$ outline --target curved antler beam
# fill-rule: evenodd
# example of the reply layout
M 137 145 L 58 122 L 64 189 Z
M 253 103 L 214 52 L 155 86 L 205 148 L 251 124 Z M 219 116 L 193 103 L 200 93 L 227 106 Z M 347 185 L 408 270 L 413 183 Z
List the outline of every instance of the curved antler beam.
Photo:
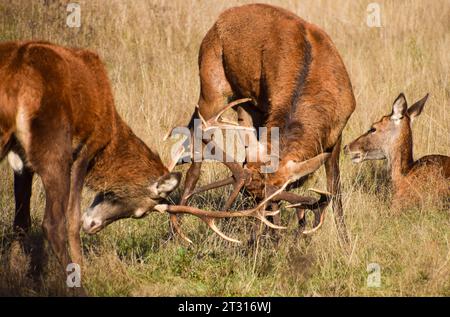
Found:
M 154 210 L 164 213 L 167 212 L 171 214 L 171 221 L 177 233 L 184 239 L 190 243 L 193 242 L 183 234 L 177 222 L 176 215 L 179 214 L 190 214 L 198 217 L 210 227 L 213 231 L 226 240 L 236 243 L 240 243 L 240 241 L 227 236 L 220 231 L 215 224 L 215 219 L 220 218 L 254 217 L 254 218 L 258 219 L 268 226 L 275 229 L 287 229 L 284 227 L 275 225 L 265 218 L 268 215 L 275 215 L 280 211 L 269 212 L 265 210 L 265 205 L 275 196 L 283 191 L 289 183 L 287 181 L 282 187 L 275 191 L 254 208 L 245 210 L 226 212 L 228 211 L 214 211 L 204 210 L 189 206 L 161 204 L 155 206 Z

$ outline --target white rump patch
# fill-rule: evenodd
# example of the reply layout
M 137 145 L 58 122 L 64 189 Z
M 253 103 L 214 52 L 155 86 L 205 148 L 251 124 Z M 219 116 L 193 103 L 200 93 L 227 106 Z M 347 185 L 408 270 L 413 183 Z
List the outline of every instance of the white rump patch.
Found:
M 22 160 L 19 155 L 12 151 L 11 150 L 8 154 L 8 161 L 12 169 L 17 173 L 21 173 L 23 169 L 24 165 L 23 161 Z

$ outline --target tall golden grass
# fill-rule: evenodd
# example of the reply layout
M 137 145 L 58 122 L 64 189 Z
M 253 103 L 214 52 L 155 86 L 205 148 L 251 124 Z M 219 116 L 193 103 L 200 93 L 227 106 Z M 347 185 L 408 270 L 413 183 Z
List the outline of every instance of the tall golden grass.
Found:
M 195 219 L 184 221 L 185 232 L 196 242 L 191 247 L 167 238 L 168 218 L 163 215 L 152 215 L 143 220 L 123 220 L 112 225 L 95 237 L 83 236 L 86 263 L 83 273 L 86 288 L 90 295 L 182 295 L 367 296 L 409 296 L 450 295 L 450 212 L 438 207 L 409 210 L 397 215 L 389 211 L 390 187 L 384 162 L 351 165 L 348 158 L 341 157 L 344 208 L 351 241 L 348 246 L 340 245 L 330 209 L 324 227 L 311 238 L 297 237 L 293 215 L 284 212 L 282 222 L 291 224 L 277 245 L 264 235 L 254 247 L 232 245 L 217 237 Z M 66 27 L 66 1 L 19 1 L 0 1 L 0 40 L 42 39 L 63 45 L 91 48 L 101 55 L 108 69 L 118 110 L 136 133 L 168 162 L 171 143 L 162 141 L 162 137 L 171 127 L 186 123 L 196 104 L 199 92 L 197 57 L 200 42 L 222 10 L 248 1 L 165 0 L 133 1 L 77 1 L 81 6 L 81 28 Z M 388 112 L 395 97 L 403 91 L 411 103 L 430 91 L 430 98 L 422 115 L 414 124 L 414 149 L 416 158 L 431 153 L 450 154 L 450 55 L 450 1 L 381 1 L 382 28 L 368 28 L 366 7 L 372 1 L 293 0 L 263 1 L 283 7 L 320 26 L 330 35 L 340 52 L 350 74 L 358 106 L 344 132 L 344 144 L 366 130 L 372 122 Z M 56 275 L 44 272 L 32 274 L 36 267 L 29 254 L 12 242 L 12 222 L 14 210 L 12 173 L 5 161 L 0 167 L 0 295 L 66 295 L 71 294 Z M 27 241 L 32 253 L 41 256 L 40 227 L 45 200 L 39 179 L 35 179 L 32 203 L 33 229 Z M 252 230 L 249 220 L 233 220 L 223 224 L 224 231 L 245 241 Z M 223 190 L 198 196 L 193 203 L 203 207 L 219 208 L 223 202 Z M 381 287 L 367 287 L 367 265 L 378 262 L 381 269 Z M 216 179 L 224 170 L 209 163 L 201 181 Z M 320 171 L 308 182 L 325 189 L 324 171 Z M 83 206 L 88 205 L 93 193 L 86 191 Z M 238 204 L 250 203 L 242 198 Z M 48 272 L 53 272 L 51 260 Z

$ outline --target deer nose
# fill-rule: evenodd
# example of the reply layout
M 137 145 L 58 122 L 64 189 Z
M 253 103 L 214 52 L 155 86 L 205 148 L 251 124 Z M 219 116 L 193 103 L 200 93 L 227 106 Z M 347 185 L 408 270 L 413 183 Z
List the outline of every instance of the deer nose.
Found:
M 88 216 L 89 215 L 84 214 L 82 218 L 82 225 L 83 231 L 85 231 L 87 233 L 94 233 L 96 229 L 100 227 L 102 223 L 99 219 L 95 219 Z

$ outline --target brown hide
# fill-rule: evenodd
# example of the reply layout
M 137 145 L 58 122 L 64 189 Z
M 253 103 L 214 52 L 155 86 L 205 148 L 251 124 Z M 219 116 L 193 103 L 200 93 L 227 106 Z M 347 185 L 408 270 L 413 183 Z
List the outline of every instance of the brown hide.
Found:
M 43 224 L 44 234 L 64 267 L 73 260 L 81 264 L 80 227 L 80 204 L 82 187 L 85 183 L 95 191 L 113 193 L 116 199 L 121 199 L 124 207 L 128 204 L 139 207 L 146 201 L 145 207 L 150 209 L 154 203 L 150 197 L 159 200 L 149 187 L 169 173 L 157 154 L 148 148 L 132 131 L 120 117 L 115 108 L 109 80 L 104 66 L 97 54 L 87 50 L 63 47 L 44 42 L 11 42 L 0 44 L 0 160 L 9 152 L 17 154 L 24 163 L 23 168 L 15 173 L 16 218 L 14 223 L 22 230 L 29 230 L 29 205 L 33 173 L 41 177 L 46 194 L 46 207 Z M 67 241 L 72 255 L 67 253 Z
M 225 98 L 233 96 L 237 98 L 250 97 L 258 103 L 255 107 L 265 115 L 265 127 L 280 127 L 280 169 L 276 173 L 269 175 L 268 182 L 277 185 L 283 184 L 290 173 L 283 167 L 289 160 L 302 161 L 313 157 L 325 151 L 330 151 L 338 141 L 345 125 L 355 108 L 355 102 L 351 84 L 345 67 L 333 43 L 326 33 L 316 26 L 283 9 L 263 4 L 253 4 L 229 9 L 221 14 L 218 20 L 205 37 L 201 47 L 199 60 L 201 83 L 201 94 L 199 102 L 199 110 L 206 120 L 223 108 Z

